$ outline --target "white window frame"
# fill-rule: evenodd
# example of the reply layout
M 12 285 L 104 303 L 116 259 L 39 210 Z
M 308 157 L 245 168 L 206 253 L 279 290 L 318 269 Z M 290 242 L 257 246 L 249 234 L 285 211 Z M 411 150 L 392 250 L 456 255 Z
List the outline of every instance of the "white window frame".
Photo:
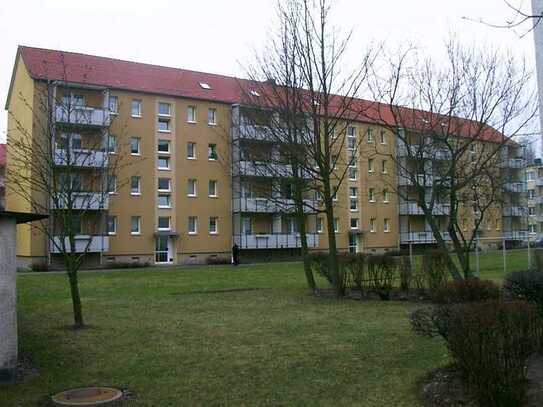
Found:
M 369 127 L 366 130 L 366 137 L 367 143 L 372 143 L 374 142 L 373 137 L 373 128 Z
M 160 231 L 170 231 L 171 229 L 171 217 L 169 216 L 158 216 L 157 221 L 157 230 Z M 168 221 L 168 227 L 161 227 L 160 224 L 160 219 L 167 219 Z
M 114 95 L 110 95 L 109 97 L 108 104 L 108 109 L 110 114 L 117 115 L 118 113 L 118 106 L 119 108 L 118 100 L 118 96 Z M 114 109 L 111 108 L 113 103 L 114 106 Z M 112 100 L 113 101 L 115 102 L 112 103 Z
M 191 160 L 195 160 L 197 159 L 196 148 L 196 142 L 189 142 L 191 141 L 187 142 L 187 153 L 186 155 L 187 159 Z M 192 155 L 189 155 L 190 149 L 189 151 L 189 146 L 193 147 L 192 148 Z
M 390 228 L 390 219 L 388 218 L 384 218 L 383 222 L 383 229 L 384 233 L 389 233 L 391 229 Z
M 142 101 L 139 99 L 132 99 L 131 104 L 131 117 L 134 118 L 141 118 L 142 116 Z M 136 114 L 134 114 L 134 103 L 137 103 L 138 105 L 138 113 Z
M 359 218 L 351 218 L 350 221 L 350 229 L 353 230 L 358 230 L 359 228 Z M 354 227 L 353 226 L 353 221 L 357 222 L 356 223 Z
M 368 158 L 368 173 L 373 173 L 374 171 L 374 159 L 370 158 L 369 160 Z
M 380 133 L 380 144 L 385 145 L 387 144 L 386 137 L 386 132 L 383 130 L 381 130 Z
M 159 177 L 157 181 L 157 188 L 158 192 L 171 192 L 172 188 L 171 187 L 171 178 L 161 177 Z M 168 181 L 168 189 L 161 189 L 160 186 L 160 179 L 164 179 Z
M 131 226 L 130 231 L 131 235 L 141 235 L 141 216 L 131 216 Z M 134 220 L 138 221 L 137 222 L 137 230 L 134 230 L 133 225 L 134 227 Z
M 130 195 L 134 196 L 138 196 L 141 195 L 141 177 L 139 176 L 131 176 L 130 181 Z M 137 180 L 137 189 L 135 192 L 133 189 L 133 184 L 132 184 L 134 180 Z
M 323 233 L 323 218 L 321 217 L 317 217 L 316 220 L 316 232 L 319 233 Z
M 159 170 L 166 171 L 171 169 L 171 166 L 170 157 L 159 156 L 158 158 L 157 156 L 157 169 Z M 158 160 L 166 160 L 166 161 L 168 165 L 167 167 L 160 167 L 158 163 Z
M 141 154 L 141 138 L 137 137 L 131 137 L 130 148 L 130 155 L 136 156 L 140 156 Z M 136 141 L 137 145 L 137 152 L 133 152 L 132 149 L 133 145 L 132 144 L 133 141 Z
M 157 131 L 161 133 L 171 133 L 171 122 L 170 118 L 159 116 L 157 120 Z M 167 124 L 167 128 L 165 129 L 161 129 L 159 124 L 161 123 L 165 123 Z
M 369 188 L 368 191 L 368 198 L 369 202 L 375 202 L 375 189 L 373 188 Z
M 333 220 L 334 233 L 339 233 L 340 231 L 339 223 L 339 219 L 338 217 L 334 217 Z
M 216 180 L 209 180 L 208 185 L 208 197 L 213 198 L 217 198 L 218 196 L 218 181 Z M 211 192 L 211 185 L 214 185 L 214 192 L 212 195 Z
M 208 146 L 208 161 L 216 161 L 218 160 L 217 145 L 214 143 L 209 143 Z M 213 146 L 213 150 L 215 154 L 215 155 L 214 159 L 210 154 L 212 146 Z
M 192 198 L 197 197 L 197 179 L 193 178 L 189 178 L 187 181 L 187 196 Z M 192 193 L 191 190 L 191 185 L 192 187 Z
M 349 180 L 352 181 L 357 181 L 358 177 L 358 171 L 357 167 L 351 166 L 349 168 Z M 354 173 L 354 177 L 350 176 Z
M 218 217 L 216 216 L 210 216 L 209 219 L 209 224 L 208 226 L 209 234 L 214 235 L 218 234 Z M 214 230 L 211 229 L 212 221 L 213 219 L 215 228 Z
M 388 189 L 384 188 L 386 189 L 383 189 L 383 203 L 388 203 L 390 202 L 389 198 L 389 193 Z
M 217 109 L 215 108 L 208 108 L 208 125 L 212 126 L 216 126 L 217 124 Z M 213 119 L 212 121 L 209 119 Z
M 108 141 L 107 151 L 108 149 L 108 154 L 116 154 L 117 152 L 117 140 L 115 135 L 109 133 L 107 143 Z
M 187 106 L 187 122 L 190 123 L 197 123 L 196 110 L 197 109 L 195 105 L 191 105 Z
M 198 233 L 198 217 L 196 216 L 189 216 L 187 220 L 187 231 L 188 235 L 197 235 Z M 191 230 L 191 220 L 195 221 L 193 223 L 194 228 L 195 229 Z
M 381 163 L 381 170 L 382 174 L 386 174 L 388 173 L 387 166 L 387 160 L 382 160 Z
M 171 201 L 172 197 L 171 194 L 167 193 L 158 193 L 157 198 L 157 207 L 160 209 L 170 209 L 171 207 L 172 202 Z M 160 202 L 160 197 L 162 196 L 167 197 L 168 203 L 167 205 L 161 205 Z
M 108 181 L 108 194 L 111 195 L 117 194 L 117 176 L 113 175 L 110 175 Z
M 370 218 L 369 229 L 370 233 L 376 233 L 375 226 L 375 224 L 376 218 Z
M 160 154 L 171 154 L 171 142 L 170 140 L 162 139 L 158 139 L 157 142 L 157 153 Z M 163 142 L 167 143 L 168 147 L 168 149 L 167 151 L 163 151 L 159 150 L 159 146 L 161 142 Z
M 157 113 L 159 117 L 165 117 L 167 118 L 171 117 L 171 103 L 162 101 L 160 101 L 158 102 L 157 111 L 159 113 Z M 167 114 L 163 113 L 160 112 L 160 106 L 162 105 L 167 105 L 168 107 L 168 112 Z
M 106 222 L 107 222 L 106 226 L 108 230 L 107 229 L 107 234 L 110 235 L 116 235 L 117 233 L 117 216 L 108 216 Z M 112 224 L 113 228 L 112 229 L 114 230 L 109 230 L 110 220 L 113 220 Z

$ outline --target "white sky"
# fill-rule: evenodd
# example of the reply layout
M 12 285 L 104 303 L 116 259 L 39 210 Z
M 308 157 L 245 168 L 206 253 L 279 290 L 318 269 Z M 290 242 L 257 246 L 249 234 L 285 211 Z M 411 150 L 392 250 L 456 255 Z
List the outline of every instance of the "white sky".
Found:
M 87 53 L 155 64 L 232 75 L 243 75 L 242 63 L 248 61 L 254 49 L 264 44 L 276 3 L 271 0 L 21 0 L 0 0 L 0 101 L 5 105 L 17 44 Z M 395 49 L 407 40 L 416 42 L 431 54 L 440 55 L 444 41 L 451 31 L 460 34 L 463 40 L 481 42 L 490 46 L 508 48 L 520 56 L 525 56 L 535 70 L 532 34 L 521 38 L 511 30 L 502 30 L 463 20 L 461 16 L 482 17 L 491 22 L 502 22 L 513 16 L 501 0 L 337 0 L 333 18 L 335 24 L 354 31 L 351 47 L 352 55 L 371 41 L 382 42 Z M 4 110 L 0 115 L 0 142 L 5 142 L 7 114 Z M 524 8 L 529 10 L 529 1 L 524 0 Z

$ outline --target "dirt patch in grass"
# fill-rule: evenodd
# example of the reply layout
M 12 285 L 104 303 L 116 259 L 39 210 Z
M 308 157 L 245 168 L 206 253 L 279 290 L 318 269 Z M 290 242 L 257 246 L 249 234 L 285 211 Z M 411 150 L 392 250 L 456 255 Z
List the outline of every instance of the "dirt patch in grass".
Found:
M 424 377 L 419 384 L 419 396 L 424 406 L 431 407 L 477 407 L 478 405 L 474 392 L 465 385 L 462 379 L 460 372 L 452 366 L 437 369 Z M 543 406 L 543 357 L 539 356 L 534 358 L 529 362 L 528 369 L 528 382 L 527 398 L 522 407 L 538 407 Z

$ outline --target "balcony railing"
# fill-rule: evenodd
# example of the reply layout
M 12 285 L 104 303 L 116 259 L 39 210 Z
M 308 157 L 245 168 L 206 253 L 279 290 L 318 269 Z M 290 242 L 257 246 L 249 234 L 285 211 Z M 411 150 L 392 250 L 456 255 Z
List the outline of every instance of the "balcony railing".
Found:
M 108 164 L 108 153 L 102 151 L 92 150 L 83 150 L 73 149 L 68 151 L 63 149 L 56 149 L 54 152 L 54 161 L 56 166 L 67 166 L 97 168 L 105 168 Z
M 422 208 L 415 202 L 402 202 L 399 206 L 399 211 L 400 215 L 424 215 Z M 448 215 L 450 212 L 450 204 L 446 203 L 435 203 L 433 209 L 432 214 L 437 216 L 442 215 Z
M 108 209 L 109 198 L 107 193 L 91 192 L 73 192 L 71 198 L 72 202 L 71 209 L 80 210 L 104 210 Z M 64 195 L 60 192 L 56 198 L 58 202 L 52 202 L 51 208 L 55 209 L 68 209 L 68 197 Z
M 86 250 L 91 253 L 109 251 L 109 237 L 100 235 L 75 235 L 75 249 L 77 253 L 82 253 Z M 62 242 L 62 237 L 54 236 L 54 243 L 51 243 L 51 253 L 61 253 L 60 246 Z M 65 240 L 66 250 L 70 251 L 69 240 L 66 236 Z
M 524 216 L 526 215 L 525 208 L 520 206 L 508 206 L 504 207 L 502 212 L 503 216 L 510 217 L 519 217 Z
M 509 192 L 516 193 L 523 193 L 527 191 L 527 186 L 525 182 L 509 182 L 504 184 L 504 189 Z
M 270 141 L 274 139 L 273 134 L 268 126 L 264 126 L 252 125 L 244 124 L 239 125 L 239 137 L 254 140 L 266 141 Z
M 416 159 L 419 158 L 439 160 L 449 160 L 451 157 L 451 152 L 444 148 L 437 148 L 434 146 L 430 146 L 426 147 L 422 150 L 420 145 L 410 145 L 410 152 L 407 146 L 401 142 L 397 147 L 397 157 L 407 157 Z
M 233 207 L 234 212 L 243 212 L 266 213 L 276 213 L 283 212 L 288 213 L 294 212 L 294 200 L 290 199 L 283 199 L 253 198 L 234 198 Z M 304 212 L 309 213 L 315 212 L 314 208 L 318 206 L 317 202 L 313 200 L 304 200 Z
M 418 174 L 416 177 L 417 182 L 419 185 L 432 186 L 434 179 L 435 178 L 431 175 L 425 174 Z M 402 186 L 413 185 L 415 185 L 414 184 L 410 176 L 408 175 L 403 174 L 399 174 L 398 179 L 398 185 Z
M 280 233 L 282 234 L 242 234 L 234 235 L 235 242 L 239 247 L 241 249 L 272 249 L 295 248 L 301 248 L 301 241 L 299 233 L 287 234 Z M 307 239 L 308 247 L 318 247 L 318 234 L 306 233 Z
M 247 161 L 241 160 L 243 161 L 239 161 L 238 166 L 234 168 L 234 175 L 256 176 L 263 177 L 293 177 L 291 166 L 287 164 L 272 164 L 264 162 L 259 162 Z M 301 174 L 305 178 L 310 178 L 308 173 Z
M 525 160 L 522 158 L 508 158 L 510 159 L 505 159 L 500 162 L 498 166 L 505 168 L 511 168 L 515 169 L 522 168 L 526 165 Z
M 407 244 L 411 243 L 416 244 L 431 244 L 437 242 L 432 232 L 430 231 L 424 231 L 420 232 L 404 232 L 400 233 L 400 244 Z M 442 237 L 446 241 L 450 240 L 449 232 L 445 232 L 441 232 Z
M 504 231 L 503 233 L 503 237 L 508 240 L 526 240 L 528 237 L 528 231 L 524 230 L 518 230 L 516 231 Z
M 110 122 L 110 118 L 109 111 L 104 109 L 85 106 L 81 106 L 73 105 L 68 107 L 64 105 L 57 105 L 55 108 L 55 119 L 57 123 L 77 125 L 95 126 L 104 127 L 109 126 Z

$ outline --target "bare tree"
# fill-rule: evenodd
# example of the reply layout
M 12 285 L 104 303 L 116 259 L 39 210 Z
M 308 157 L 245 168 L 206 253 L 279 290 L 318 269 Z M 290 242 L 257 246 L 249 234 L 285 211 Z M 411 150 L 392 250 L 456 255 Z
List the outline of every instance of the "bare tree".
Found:
M 415 210 L 421 212 L 431 233 L 429 243 L 433 241 L 446 252 L 450 241 L 465 277 L 470 274 L 469 253 L 482 230 L 482 224 L 509 212 L 515 212 L 523 189 L 522 164 L 518 145 L 514 140 L 530 123 L 536 114 L 535 93 L 529 86 L 530 72 L 512 56 L 497 52 L 464 47 L 451 40 L 446 46 L 447 60 L 438 65 L 428 58 L 419 58 L 419 53 L 411 48 L 388 60 L 375 75 L 373 92 L 376 102 L 368 118 L 393 132 L 397 141 L 396 154 L 388 154 L 397 167 L 398 183 L 392 186 L 405 206 L 415 203 Z M 451 275 L 456 279 L 461 279 L 462 275 L 449 253 L 447 258 Z M 384 155 L 376 143 L 373 154 Z M 404 243 L 412 239 L 409 230 L 405 236 Z
M 357 97 L 365 83 L 374 54 L 371 50 L 363 53 L 355 69 L 349 72 L 344 69 L 343 63 L 351 35 L 349 32 L 343 39 L 330 24 L 330 2 L 325 0 L 315 1 L 285 1 L 278 4 L 279 22 L 277 32 L 267 49 L 257 57 L 254 65 L 247 69 L 250 81 L 239 82 L 244 95 L 245 115 L 253 123 L 258 123 L 267 143 L 268 152 L 263 160 L 257 148 L 245 154 L 246 159 L 256 164 L 260 170 L 278 180 L 288 178 L 293 186 L 293 204 L 291 208 L 284 208 L 296 217 L 301 239 L 306 277 L 311 290 L 316 288 L 307 257 L 308 248 L 305 234 L 305 226 L 308 212 L 322 212 L 326 214 L 329 257 L 329 267 L 333 285 L 338 295 L 345 294 L 339 276 L 334 219 L 335 198 L 348 172 L 349 164 L 355 160 L 359 141 L 351 147 L 352 153 L 347 158 L 344 153 L 347 136 L 347 128 L 363 115 Z M 283 196 L 272 188 L 269 195 Z M 320 203 L 308 198 L 319 195 Z M 280 187 L 280 181 L 273 184 Z
M 8 131 L 8 144 L 10 159 L 7 175 L 8 192 L 35 212 L 49 214 L 51 219 L 37 222 L 34 227 L 46 237 L 45 250 L 51 262 L 56 255 L 66 269 L 71 293 L 75 328 L 84 327 L 84 322 L 78 280 L 78 271 L 91 251 L 100 253 L 107 250 L 107 212 L 109 193 L 121 187 L 127 180 L 118 180 L 117 175 L 121 168 L 126 165 L 123 159 L 126 150 L 122 144 L 115 144 L 115 139 L 110 134 L 112 119 L 109 110 L 109 92 L 105 89 L 89 91 L 101 96 L 102 104 L 89 106 L 77 91 L 85 88 L 84 84 L 74 87 L 69 82 L 66 74 L 67 66 L 62 58 L 65 79 L 36 82 L 36 93 L 33 100 L 27 100 L 22 93 L 14 96 L 23 107 L 20 117 L 10 111 L 10 127 Z M 32 125 L 23 119 L 27 114 L 32 116 Z

